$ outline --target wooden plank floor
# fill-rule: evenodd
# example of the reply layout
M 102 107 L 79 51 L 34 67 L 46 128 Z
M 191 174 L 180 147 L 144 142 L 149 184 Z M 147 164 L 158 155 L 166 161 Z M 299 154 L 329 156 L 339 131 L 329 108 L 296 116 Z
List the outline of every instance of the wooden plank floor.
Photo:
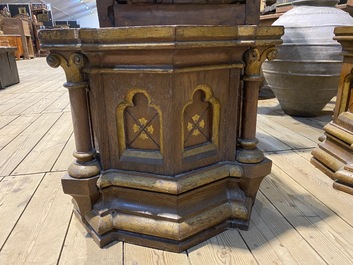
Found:
M 31 60 L 18 61 L 21 83 L 7 88 L 0 91 L 0 264 L 74 264 L 159 264 L 194 265 L 243 264 L 353 264 L 353 197 L 333 189 L 331 180 L 310 164 L 310 152 L 317 144 L 317 138 L 323 133 L 322 128 L 330 119 L 334 102 L 329 103 L 321 116 L 314 118 L 295 118 L 283 114 L 275 98 L 261 99 L 259 103 L 258 130 L 259 145 L 273 162 L 272 172 L 263 182 L 259 191 L 253 212 L 249 231 L 229 230 L 180 254 L 166 252 L 119 242 L 113 243 L 102 249 L 97 246 L 72 214 L 71 197 L 62 193 L 60 180 L 72 159 L 71 155 L 74 148 L 69 104 L 67 91 L 62 86 L 64 75 L 62 69 L 53 69 L 46 65 L 44 57 Z

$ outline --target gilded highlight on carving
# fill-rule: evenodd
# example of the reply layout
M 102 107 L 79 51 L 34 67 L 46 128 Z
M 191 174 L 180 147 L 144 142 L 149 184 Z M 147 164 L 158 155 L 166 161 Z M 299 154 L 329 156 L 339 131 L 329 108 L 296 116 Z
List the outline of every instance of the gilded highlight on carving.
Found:
M 199 85 L 194 91 L 192 95 L 192 99 L 186 104 L 183 110 L 182 121 L 184 131 L 182 135 L 183 146 L 184 148 L 195 147 L 205 144 L 209 143 L 218 146 L 218 138 L 220 107 L 217 99 L 213 97 L 213 92 L 208 86 L 204 85 Z
M 135 150 L 150 150 L 162 152 L 162 138 L 161 113 L 158 107 L 152 104 L 149 95 L 144 90 L 134 89 L 128 92 L 125 98 L 125 101 L 119 104 L 117 110 L 117 122 L 118 130 L 119 148 L 121 153 L 128 149 Z
M 192 131 L 191 136 L 197 136 L 201 134 L 200 130 L 197 128 L 201 128 L 204 129 L 205 127 L 205 119 L 202 119 L 200 122 L 200 115 L 196 114 L 192 117 L 193 123 L 188 122 L 187 129 L 189 132 Z
M 154 129 L 153 125 L 146 126 L 149 124 L 149 121 L 144 118 L 139 118 L 141 119 L 138 119 L 139 124 L 134 123 L 132 128 L 134 133 L 136 134 L 136 133 L 140 132 L 138 137 L 141 139 L 145 140 L 149 139 L 148 135 L 153 135 L 154 131 Z M 155 115 L 154 118 L 156 117 Z
M 261 66 L 263 62 L 267 59 L 268 60 L 273 60 L 277 58 L 278 54 L 278 50 L 274 47 L 271 47 L 264 50 L 261 50 L 257 48 L 251 48 L 245 53 L 244 60 L 246 63 L 245 71 L 245 75 L 249 77 L 252 76 L 259 76 L 261 73 Z

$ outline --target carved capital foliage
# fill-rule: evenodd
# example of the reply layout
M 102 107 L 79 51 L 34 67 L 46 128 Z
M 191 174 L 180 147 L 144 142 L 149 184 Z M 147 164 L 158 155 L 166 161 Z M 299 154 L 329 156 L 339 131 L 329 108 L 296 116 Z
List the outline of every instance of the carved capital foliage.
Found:
M 61 55 L 56 53 L 50 53 L 47 57 L 47 61 L 48 65 L 54 68 L 61 66 L 65 72 L 66 76 L 67 82 L 72 83 L 84 82 L 83 68 L 85 64 L 85 58 L 82 54 L 78 53 L 72 53 L 69 57 L 68 59 Z
M 271 60 L 277 58 L 278 51 L 275 47 L 271 47 L 261 51 L 260 49 L 256 48 L 252 48 L 247 51 L 244 55 L 244 60 L 246 64 L 245 69 L 245 75 L 249 77 L 252 76 L 259 76 L 260 74 L 262 62 L 263 63 L 266 59 Z

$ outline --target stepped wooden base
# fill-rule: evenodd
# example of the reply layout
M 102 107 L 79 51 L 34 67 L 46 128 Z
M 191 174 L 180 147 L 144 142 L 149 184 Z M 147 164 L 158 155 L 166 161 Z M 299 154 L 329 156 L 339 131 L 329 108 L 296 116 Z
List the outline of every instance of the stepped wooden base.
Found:
M 173 252 L 181 252 L 210 238 L 224 231 L 230 227 L 230 221 L 226 221 L 218 225 L 200 233 L 189 239 L 181 241 L 169 240 L 164 238 L 156 237 L 125 231 L 120 230 L 112 232 L 106 235 L 101 236 L 96 233 L 94 229 L 90 226 L 88 222 L 82 220 L 80 215 L 76 210 L 74 215 L 76 215 L 97 244 L 102 247 L 114 241 L 121 241 L 137 245 L 145 246 L 153 248 L 160 249 Z
M 148 176 L 144 175 L 145 182 L 142 186 L 137 180 L 140 175 L 136 172 L 113 170 L 102 173 L 97 183 L 99 190 L 99 198 L 94 203 L 91 210 L 87 211 L 87 207 L 81 207 L 81 203 L 85 205 L 89 198 L 95 198 L 95 189 L 89 189 L 91 182 L 65 176 L 63 182 L 64 191 L 74 197 L 76 208 L 74 212 L 100 247 L 116 240 L 176 252 L 180 252 L 197 244 L 231 227 L 247 230 L 252 207 L 259 186 L 263 178 L 270 172 L 271 160 L 266 159 L 262 162 L 257 164 L 221 163 L 173 177 L 152 175 Z M 73 185 L 79 190 L 87 191 L 92 190 L 93 197 L 86 192 L 86 200 L 78 200 L 72 189 Z M 150 187 L 154 182 L 154 192 Z M 84 208 L 86 212 L 79 211 Z
M 337 189 L 353 195 L 353 107 L 353 55 L 353 27 L 348 26 L 344 27 L 335 27 L 335 38 L 342 46 L 343 63 L 340 78 L 340 82 L 338 88 L 336 105 L 332 121 L 324 127 L 325 135 L 321 140 L 323 142 L 311 153 L 313 154 L 312 163 L 335 181 L 333 187 Z
M 353 133 L 350 132 L 336 124 L 332 122 L 324 127 L 325 133 L 325 137 L 316 149 L 314 149 L 312 153 L 313 157 L 311 160 L 312 164 L 314 165 L 332 179 L 334 180 L 333 187 L 337 189 L 353 195 L 353 156 L 351 139 L 353 141 Z

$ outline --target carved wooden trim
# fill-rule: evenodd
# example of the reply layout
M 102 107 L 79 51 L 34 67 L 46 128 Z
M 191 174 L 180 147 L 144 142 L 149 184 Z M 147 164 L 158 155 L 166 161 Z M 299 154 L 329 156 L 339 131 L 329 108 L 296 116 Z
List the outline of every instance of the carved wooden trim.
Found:
M 67 82 L 72 83 L 80 83 L 84 82 L 84 75 L 82 70 L 85 64 L 85 59 L 83 55 L 79 53 L 73 53 L 70 55 L 68 60 L 63 56 L 57 53 L 50 53 L 46 58 L 48 65 L 54 68 L 56 68 L 60 66 L 62 67 L 64 71 L 66 76 Z
M 278 51 L 275 47 L 271 47 L 261 51 L 259 48 L 250 48 L 244 55 L 244 60 L 246 64 L 245 69 L 245 77 L 249 78 L 252 77 L 260 77 L 261 75 L 261 67 L 263 63 L 266 59 L 269 60 L 274 60 L 278 55 Z
M 98 187 L 102 189 L 112 186 L 119 186 L 132 188 L 141 190 L 152 191 L 177 195 L 207 184 L 208 183 L 220 180 L 228 177 L 235 178 L 243 177 L 243 173 L 242 169 L 238 164 L 228 162 L 224 163 L 221 163 L 178 175 L 172 177 L 163 175 L 149 174 L 145 173 L 144 176 L 134 172 L 119 170 L 111 170 L 103 172 L 97 184 Z

